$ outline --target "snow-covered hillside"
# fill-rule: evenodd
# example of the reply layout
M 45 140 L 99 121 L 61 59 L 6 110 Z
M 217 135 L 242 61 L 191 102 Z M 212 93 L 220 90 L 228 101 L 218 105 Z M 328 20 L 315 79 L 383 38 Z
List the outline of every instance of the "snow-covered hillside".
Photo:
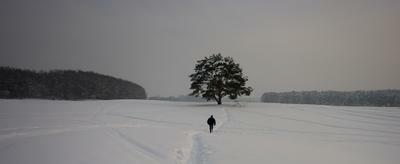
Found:
M 326 106 L 249 103 L 238 105 L 230 104 L 217 106 L 212 103 L 185 103 L 137 100 L 93 101 L 58 101 L 36 100 L 0 100 L 0 163 L 11 164 L 112 164 L 183 163 L 197 164 L 202 163 L 228 163 L 310 164 L 398 164 L 400 160 L 400 108 L 356 107 L 340 107 Z M 206 120 L 212 113 L 218 122 L 215 133 L 209 135 Z

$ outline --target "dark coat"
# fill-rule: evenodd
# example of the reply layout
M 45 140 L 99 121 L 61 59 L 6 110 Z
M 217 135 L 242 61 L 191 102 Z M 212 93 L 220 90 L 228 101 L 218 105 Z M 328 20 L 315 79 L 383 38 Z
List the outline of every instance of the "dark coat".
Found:
M 216 125 L 216 121 L 212 116 L 207 120 L 207 124 L 211 126 L 215 126 Z

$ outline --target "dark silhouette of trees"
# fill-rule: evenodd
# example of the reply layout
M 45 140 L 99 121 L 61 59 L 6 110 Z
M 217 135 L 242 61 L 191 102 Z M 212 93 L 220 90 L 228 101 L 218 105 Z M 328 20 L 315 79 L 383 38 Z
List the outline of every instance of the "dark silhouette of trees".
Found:
M 149 100 L 156 100 L 167 101 L 171 101 L 188 102 L 205 102 L 205 100 L 201 98 L 192 96 L 185 95 L 181 95 L 179 96 L 175 96 L 177 97 L 173 96 L 164 97 L 158 96 L 148 97 Z
M 113 77 L 90 72 L 67 70 L 55 70 L 47 72 L 41 71 L 40 72 L 29 70 L 25 70 L 8 67 L 0 67 L 0 98 L 33 98 L 56 99 L 70 100 L 93 99 L 146 99 L 146 94 L 144 88 L 134 83 Z
M 349 92 L 337 91 L 319 91 L 285 92 L 278 93 L 274 92 L 268 92 L 263 94 L 261 100 L 263 102 L 281 103 L 304 104 L 311 104 L 332 105 L 355 106 L 400 106 L 400 90 L 377 90 L 375 91 L 353 91 Z
M 243 75 L 242 70 L 239 66 L 240 65 L 235 63 L 232 57 L 224 57 L 220 54 L 214 54 L 210 56 L 198 61 L 194 68 L 195 72 L 189 76 L 192 83 L 190 89 L 194 91 L 189 95 L 198 97 L 200 96 L 208 101 L 211 100 L 215 100 L 219 105 L 222 104 L 222 98 L 228 95 L 230 99 L 236 99 L 238 96 L 245 95 L 249 96 L 253 89 L 250 87 L 245 87 L 245 83 L 249 80 Z

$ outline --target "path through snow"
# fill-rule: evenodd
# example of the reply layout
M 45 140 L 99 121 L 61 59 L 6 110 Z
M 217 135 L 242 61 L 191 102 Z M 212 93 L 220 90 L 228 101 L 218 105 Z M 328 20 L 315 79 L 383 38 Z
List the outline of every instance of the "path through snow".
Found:
M 212 154 L 212 152 L 210 149 L 211 145 L 208 144 L 203 141 L 205 137 L 212 137 L 216 132 L 217 131 L 229 120 L 228 113 L 224 106 L 217 107 L 217 109 L 223 112 L 221 116 L 220 114 L 220 118 L 216 118 L 217 120 L 217 125 L 215 126 L 214 133 L 208 133 L 208 131 L 200 131 L 192 132 L 190 136 L 191 140 L 191 147 L 190 156 L 187 162 L 189 164 L 206 164 L 211 162 L 209 161 L 208 160 L 208 155 Z

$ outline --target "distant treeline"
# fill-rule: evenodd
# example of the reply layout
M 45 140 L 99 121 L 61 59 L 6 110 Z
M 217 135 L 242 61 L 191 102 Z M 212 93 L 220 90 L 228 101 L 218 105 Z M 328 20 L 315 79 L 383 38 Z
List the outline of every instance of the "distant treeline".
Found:
M 296 91 L 288 92 L 283 92 L 279 93 L 273 92 L 268 92 L 263 94 L 261 100 L 263 102 L 281 103 L 302 104 L 311 104 L 332 105 L 355 106 L 400 106 L 400 90 L 377 90 L 373 91 L 351 91 L 347 92 L 341 91 L 308 91 L 294 92 Z
M 155 96 L 147 98 L 150 100 L 157 100 L 168 101 L 172 101 L 189 102 L 204 102 L 207 100 L 198 97 L 190 96 L 181 95 L 177 97 L 171 96 L 167 97 Z
M 187 102 L 206 102 L 206 99 L 204 99 L 200 97 L 191 96 L 187 95 L 181 95 L 176 97 L 174 96 L 165 97 L 157 96 L 150 97 L 147 99 L 151 100 L 155 100 L 170 101 Z M 221 101 L 228 102 L 259 102 L 260 100 L 259 98 L 249 97 L 238 97 L 237 99 L 233 100 L 230 99 L 226 97 Z
M 17 98 L 30 98 L 53 99 L 71 100 L 94 99 L 146 99 L 146 94 L 144 88 L 134 83 L 113 77 L 91 72 L 68 70 L 55 70 L 46 72 L 44 71 L 37 72 L 39 71 L 26 70 L 8 67 L 0 67 L 0 98 L 8 98 L 12 99 Z

